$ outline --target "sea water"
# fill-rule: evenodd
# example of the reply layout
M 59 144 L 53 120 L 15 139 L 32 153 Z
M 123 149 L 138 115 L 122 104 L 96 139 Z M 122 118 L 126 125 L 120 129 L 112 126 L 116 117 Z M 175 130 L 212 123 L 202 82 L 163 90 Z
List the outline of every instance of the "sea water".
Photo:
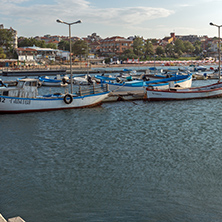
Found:
M 200 100 L 157 102 L 146 102 L 142 101 L 107 103 L 95 108 L 8 115 L 0 115 L 0 213 L 7 218 L 21 216 L 26 222 L 87 221 L 182 221 L 222 221 L 222 139 L 221 135 L 222 123 L 222 99 L 205 99 Z M 213 81 L 204 81 L 205 85 Z

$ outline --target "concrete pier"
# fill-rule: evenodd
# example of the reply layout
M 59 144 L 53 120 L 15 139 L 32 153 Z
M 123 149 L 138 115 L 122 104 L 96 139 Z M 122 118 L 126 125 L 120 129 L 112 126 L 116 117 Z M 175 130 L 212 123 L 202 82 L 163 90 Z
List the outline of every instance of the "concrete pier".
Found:
M 3 214 L 0 214 L 0 222 L 25 222 L 22 218 L 18 216 L 16 217 L 10 218 L 7 220 L 1 215 Z
M 64 75 L 66 74 L 66 70 L 49 70 L 45 69 L 47 70 L 16 70 L 2 71 L 2 76 L 37 76 L 54 75 L 58 75 L 56 74 Z

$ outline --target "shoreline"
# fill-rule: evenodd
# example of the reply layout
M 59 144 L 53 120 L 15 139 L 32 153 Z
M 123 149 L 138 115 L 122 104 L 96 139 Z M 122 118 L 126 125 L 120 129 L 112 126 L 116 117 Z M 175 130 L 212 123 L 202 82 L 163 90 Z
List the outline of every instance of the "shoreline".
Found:
M 90 64 L 90 67 L 87 67 L 87 63 L 81 64 L 72 64 L 72 72 L 75 76 L 75 74 L 91 74 L 105 72 L 119 72 L 124 71 L 120 69 L 128 68 L 142 71 L 146 71 L 150 67 L 159 67 L 167 69 L 168 68 L 178 67 L 197 66 L 218 66 L 218 62 L 212 61 L 197 60 L 197 61 L 192 60 L 190 61 L 154 61 L 135 63 L 112 64 Z M 1 67 L 0 72 L 0 76 L 9 76 L 13 75 L 14 76 L 19 75 L 19 76 L 27 74 L 28 75 L 32 75 L 36 73 L 40 75 L 51 75 L 62 74 L 67 73 L 65 74 L 70 74 L 70 65 L 50 65 L 44 66 L 38 65 L 40 66 L 32 66 L 15 68 L 9 67 Z

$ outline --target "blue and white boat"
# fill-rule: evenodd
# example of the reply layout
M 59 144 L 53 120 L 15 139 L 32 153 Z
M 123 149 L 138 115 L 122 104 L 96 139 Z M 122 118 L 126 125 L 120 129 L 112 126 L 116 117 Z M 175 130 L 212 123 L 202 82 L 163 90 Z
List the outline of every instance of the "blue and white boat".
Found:
M 189 75 L 175 75 L 169 78 L 154 80 L 153 80 L 146 82 L 146 86 L 151 88 L 159 90 L 166 89 L 175 88 L 173 87 L 187 88 L 191 87 L 192 83 L 192 74 L 187 74 Z
M 49 76 L 43 76 L 39 77 L 39 80 L 42 86 L 57 87 L 63 87 L 68 85 L 68 81 L 67 83 L 68 78 L 67 76 L 61 77 L 59 76 L 58 78 L 58 76 L 53 79 L 48 77 Z
M 109 85 L 109 89 L 113 92 L 117 92 L 128 91 L 128 92 L 135 91 L 144 91 L 144 87 L 149 87 L 149 86 L 156 89 L 168 89 L 176 86 L 184 88 L 191 87 L 192 83 L 192 76 L 193 75 L 190 74 L 186 75 L 175 75 L 169 78 L 164 78 L 148 81 L 137 80 L 120 82 L 116 81 L 116 78 L 111 78 L 103 76 L 94 76 L 98 79 L 100 79 L 101 84 L 105 84 L 104 83 Z
M 94 106 L 99 105 L 108 96 L 109 92 L 105 88 L 103 89 L 94 87 L 85 91 L 78 91 L 77 93 L 73 94 L 66 93 L 62 93 L 43 95 L 42 96 L 38 95 L 38 79 L 32 79 L 26 78 L 28 79 L 19 79 L 16 87 L 7 87 L 0 89 L 0 113 L 17 113 L 32 112 L 43 111 L 58 110 L 67 109 L 82 108 Z
M 177 100 L 183 100 L 198 99 L 217 98 L 221 98 L 222 96 L 222 82 L 220 82 L 213 84 L 199 87 L 189 88 L 184 89 L 176 88 L 172 88 L 168 90 L 162 90 L 150 89 L 148 86 L 146 89 L 146 93 L 144 99 L 148 100 L 149 101 L 158 101 Z

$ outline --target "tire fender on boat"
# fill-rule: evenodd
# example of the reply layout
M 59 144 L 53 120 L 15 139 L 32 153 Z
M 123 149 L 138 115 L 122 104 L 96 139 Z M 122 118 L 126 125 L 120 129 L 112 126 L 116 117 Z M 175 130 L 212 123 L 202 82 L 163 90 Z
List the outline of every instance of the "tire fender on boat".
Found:
M 73 98 L 70 94 L 66 94 L 63 99 L 65 100 L 63 101 L 67 104 L 71 104 L 73 100 Z

